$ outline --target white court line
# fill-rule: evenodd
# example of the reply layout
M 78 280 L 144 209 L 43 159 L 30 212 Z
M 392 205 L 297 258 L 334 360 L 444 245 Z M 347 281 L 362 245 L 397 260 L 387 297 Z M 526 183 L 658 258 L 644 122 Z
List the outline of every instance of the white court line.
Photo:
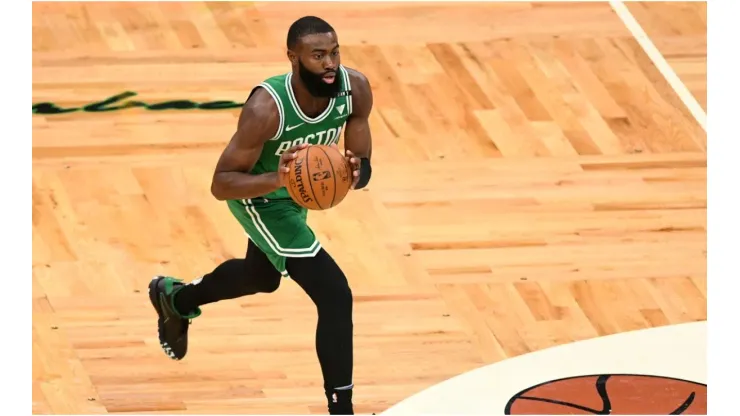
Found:
M 676 74 L 660 52 L 650 39 L 646 33 L 622 1 L 609 0 L 610 5 L 642 47 L 648 56 L 677 94 L 702 128 L 706 131 L 706 121 L 707 115 L 694 96 Z

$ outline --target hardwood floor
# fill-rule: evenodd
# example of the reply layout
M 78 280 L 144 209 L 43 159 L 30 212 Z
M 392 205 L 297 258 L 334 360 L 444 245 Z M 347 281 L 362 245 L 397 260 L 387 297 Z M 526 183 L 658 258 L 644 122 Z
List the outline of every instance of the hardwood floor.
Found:
M 707 9 L 706 2 L 631 2 L 625 3 L 635 18 L 646 32 L 676 73 L 705 111 L 707 110 Z
M 235 127 L 239 109 L 172 109 L 212 101 L 242 102 L 258 81 L 289 70 L 283 43 L 291 21 L 310 13 L 328 20 L 338 31 L 344 64 L 366 73 L 373 87 L 373 179 L 367 191 L 354 192 L 334 210 L 310 213 L 309 222 L 350 279 L 354 294 L 356 413 L 379 413 L 400 400 L 451 377 L 492 362 L 560 344 L 647 327 L 706 320 L 706 134 L 607 3 L 140 3 L 33 3 L 33 102 L 38 105 L 33 123 L 33 413 L 98 413 L 325 413 L 322 383 L 314 349 L 315 307 L 297 286 L 287 279 L 277 292 L 208 305 L 192 325 L 189 354 L 183 362 L 171 362 L 160 349 L 146 287 L 153 274 L 164 273 L 190 280 L 211 270 L 223 260 L 244 255 L 247 239 L 225 205 L 209 196 L 212 168 Z M 628 7 L 684 82 L 706 110 L 706 3 L 629 3 Z M 128 91 L 134 93 L 108 105 L 109 112 L 91 104 Z

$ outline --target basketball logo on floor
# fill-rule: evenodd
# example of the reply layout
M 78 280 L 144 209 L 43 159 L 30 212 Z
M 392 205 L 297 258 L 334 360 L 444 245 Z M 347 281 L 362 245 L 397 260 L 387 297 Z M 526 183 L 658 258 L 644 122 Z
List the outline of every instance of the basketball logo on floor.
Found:
M 526 389 L 513 396 L 506 405 L 504 412 L 507 415 L 547 414 L 551 415 L 568 414 L 653 414 L 658 415 L 707 414 L 707 384 L 673 378 L 651 375 L 621 374 L 604 374 L 579 376 L 549 381 Z

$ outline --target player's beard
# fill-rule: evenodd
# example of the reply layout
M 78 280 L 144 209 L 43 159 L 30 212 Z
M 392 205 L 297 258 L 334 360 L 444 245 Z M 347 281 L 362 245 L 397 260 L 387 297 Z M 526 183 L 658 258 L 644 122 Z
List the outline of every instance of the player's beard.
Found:
M 329 84 L 322 80 L 326 72 L 318 74 L 312 72 L 305 67 L 299 59 L 298 61 L 299 71 L 299 75 L 302 81 L 311 95 L 317 97 L 336 97 L 340 91 L 341 87 L 341 71 L 336 71 L 334 83 Z

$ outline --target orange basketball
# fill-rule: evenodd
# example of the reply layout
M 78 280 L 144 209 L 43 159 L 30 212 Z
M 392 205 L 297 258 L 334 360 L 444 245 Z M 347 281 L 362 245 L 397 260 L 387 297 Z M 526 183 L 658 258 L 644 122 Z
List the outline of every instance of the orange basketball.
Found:
M 346 196 L 351 188 L 353 180 L 351 173 L 351 168 L 344 155 L 336 148 L 324 145 L 312 145 L 297 152 L 296 157 L 288 165 L 289 171 L 283 179 L 291 198 L 300 205 L 311 210 L 326 210 L 339 204 Z
M 618 374 L 598 375 L 580 376 L 550 381 L 527 389 L 515 395 L 509 400 L 503 412 L 508 415 L 517 415 L 604 414 L 617 415 L 640 414 L 660 415 L 679 414 L 707 414 L 707 384 L 672 378 L 650 375 Z

